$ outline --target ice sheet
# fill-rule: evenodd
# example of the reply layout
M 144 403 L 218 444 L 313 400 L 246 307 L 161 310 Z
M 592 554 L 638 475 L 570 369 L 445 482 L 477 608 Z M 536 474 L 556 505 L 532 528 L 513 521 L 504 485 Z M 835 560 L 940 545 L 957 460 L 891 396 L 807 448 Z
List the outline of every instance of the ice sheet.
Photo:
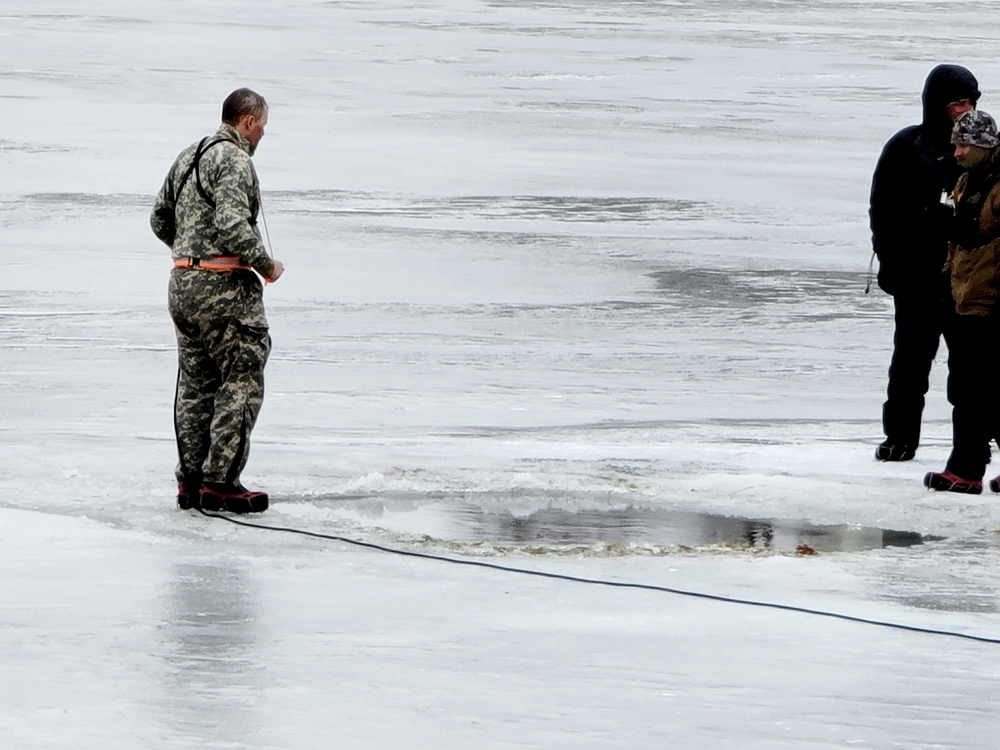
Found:
M 926 493 L 920 476 L 943 466 L 951 441 L 943 349 L 937 360 L 918 459 L 900 466 L 873 462 L 891 342 L 891 301 L 877 290 L 865 296 L 867 186 L 881 145 L 896 130 L 919 119 L 919 88 L 936 62 L 962 62 L 978 75 L 989 112 L 1000 73 L 993 51 L 1000 15 L 981 3 L 716 2 L 246 2 L 242 3 L 8 2 L 0 9 L 0 215 L 5 265 L 0 281 L 0 746 L 15 748 L 625 747 L 800 748 L 850 747 L 965 748 L 995 745 L 1000 680 L 992 666 L 997 646 L 676 596 L 530 578 L 359 549 L 331 541 L 236 527 L 173 509 L 173 333 L 165 308 L 167 254 L 148 231 L 147 210 L 176 152 L 216 127 L 221 99 L 240 84 L 258 89 L 271 103 L 268 132 L 256 156 L 273 250 L 289 271 L 265 292 L 275 346 L 246 482 L 269 489 L 275 502 L 262 521 L 412 551 L 813 608 L 923 627 L 1000 637 L 996 499 Z M 924 543 L 885 547 L 886 530 Z

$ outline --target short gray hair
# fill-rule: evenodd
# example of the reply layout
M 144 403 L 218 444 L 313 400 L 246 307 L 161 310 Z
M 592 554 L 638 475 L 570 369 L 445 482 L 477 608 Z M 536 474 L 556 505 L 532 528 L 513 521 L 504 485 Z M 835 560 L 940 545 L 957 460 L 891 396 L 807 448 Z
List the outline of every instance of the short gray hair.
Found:
M 249 115 L 259 118 L 263 116 L 267 109 L 267 103 L 261 95 L 247 88 L 241 88 L 234 91 L 225 99 L 222 109 L 222 122 L 231 125 L 236 125 L 244 116 Z

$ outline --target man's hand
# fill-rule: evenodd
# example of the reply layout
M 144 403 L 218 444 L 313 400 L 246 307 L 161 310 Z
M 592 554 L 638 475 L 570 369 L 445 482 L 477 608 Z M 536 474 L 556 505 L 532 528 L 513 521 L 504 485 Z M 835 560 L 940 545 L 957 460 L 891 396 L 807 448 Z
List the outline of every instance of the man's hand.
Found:
M 283 273 L 284 269 L 283 263 L 277 260 L 273 260 L 273 270 L 271 276 L 267 278 L 267 282 L 273 282 L 279 279 Z

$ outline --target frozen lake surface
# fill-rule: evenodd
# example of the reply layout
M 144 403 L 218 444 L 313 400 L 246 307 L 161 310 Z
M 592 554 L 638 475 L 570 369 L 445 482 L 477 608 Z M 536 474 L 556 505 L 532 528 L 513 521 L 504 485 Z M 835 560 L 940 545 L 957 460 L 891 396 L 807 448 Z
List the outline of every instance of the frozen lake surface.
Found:
M 614 1 L 175 3 L 141 6 L 121 0 L 7 0 L 0 11 L 0 225 L 5 263 L 0 285 L 0 740 L 2 748 L 739 748 L 981 748 L 996 746 L 1000 645 L 669 593 L 683 591 L 1000 639 L 1000 522 L 996 497 L 926 493 L 922 473 L 942 468 L 951 445 L 944 348 L 937 358 L 919 455 L 906 465 L 873 462 L 891 343 L 891 300 L 877 290 L 866 296 L 868 181 L 884 140 L 920 117 L 919 88 L 935 63 L 961 62 L 979 76 L 983 110 L 1000 113 L 999 12 L 979 2 Z M 255 158 L 273 250 L 288 272 L 265 292 L 275 346 L 246 482 L 272 492 L 272 510 L 251 522 L 359 541 L 374 547 L 231 524 L 174 509 L 172 407 L 176 352 L 165 300 L 168 254 L 147 229 L 151 201 L 177 151 L 215 129 L 222 98 L 246 84 L 270 101 L 269 130 Z M 553 580 L 464 564 L 483 563 L 566 576 Z M 569 578 L 642 585 L 646 590 L 579 583 Z

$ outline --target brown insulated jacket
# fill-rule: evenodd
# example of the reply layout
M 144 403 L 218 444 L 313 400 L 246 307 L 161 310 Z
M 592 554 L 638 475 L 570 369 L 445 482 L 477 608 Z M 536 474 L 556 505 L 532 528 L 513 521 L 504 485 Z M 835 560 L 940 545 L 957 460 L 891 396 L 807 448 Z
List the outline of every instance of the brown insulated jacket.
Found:
M 954 192 L 956 208 L 947 266 L 951 273 L 952 291 L 958 313 L 965 315 L 990 315 L 1000 313 L 1000 147 L 997 147 L 987 162 L 962 175 L 959 179 Z

